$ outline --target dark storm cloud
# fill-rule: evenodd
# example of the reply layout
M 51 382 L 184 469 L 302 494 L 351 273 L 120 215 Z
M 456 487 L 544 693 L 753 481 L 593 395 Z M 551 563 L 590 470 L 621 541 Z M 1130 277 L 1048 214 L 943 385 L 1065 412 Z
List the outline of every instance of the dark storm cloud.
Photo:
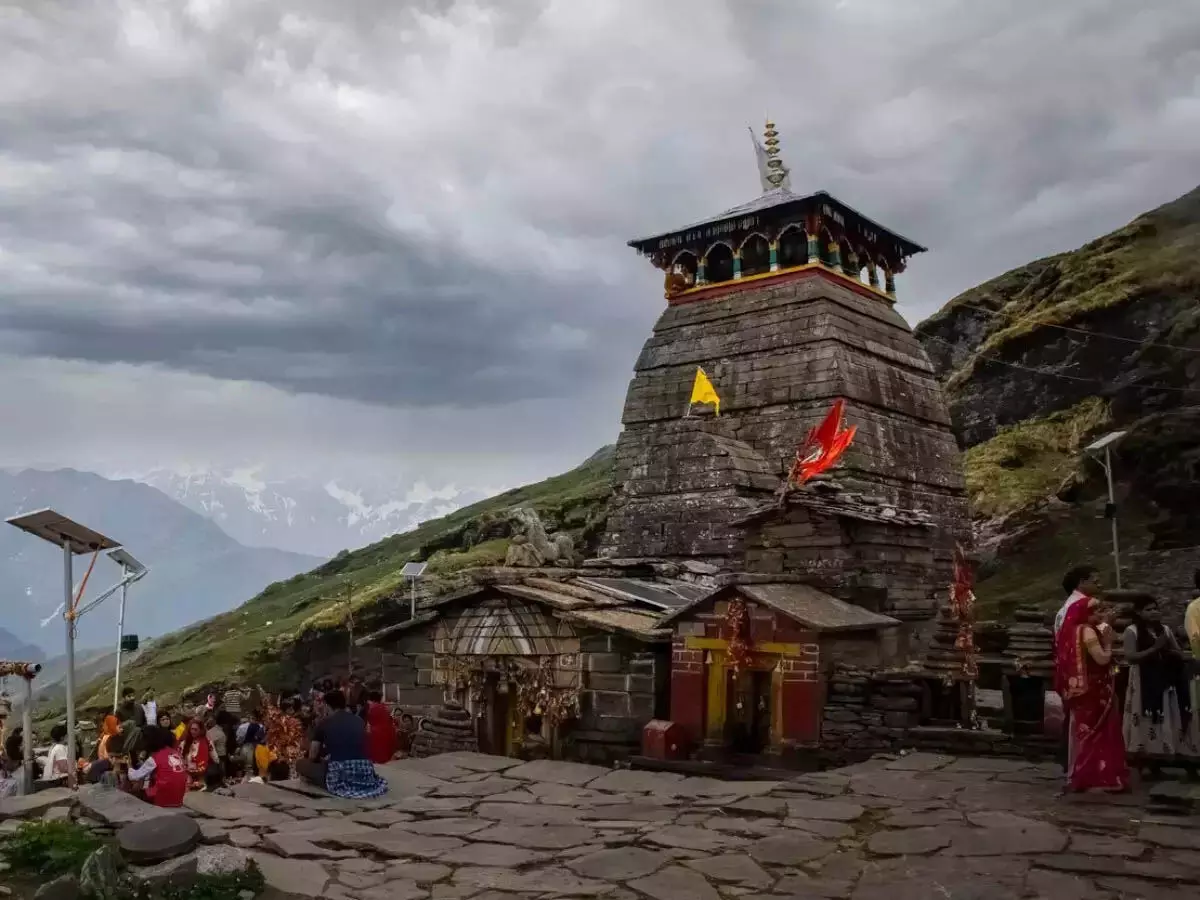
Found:
M 1065 3 L 860 0 L 818 3 L 675 0 L 598 3 L 240 3 L 194 2 L 64 10 L 42 3 L 0 16 L 6 76 L 0 84 L 0 353 L 103 364 L 132 363 L 393 407 L 474 407 L 535 399 L 616 398 L 660 302 L 657 274 L 623 246 L 624 239 L 691 221 L 753 196 L 757 185 L 745 125 L 775 118 L 798 190 L 825 188 L 934 249 L 900 285 L 905 314 L 918 319 L 970 284 L 1039 255 L 1067 248 L 1193 186 L 1200 115 L 1200 22 L 1188 0 Z

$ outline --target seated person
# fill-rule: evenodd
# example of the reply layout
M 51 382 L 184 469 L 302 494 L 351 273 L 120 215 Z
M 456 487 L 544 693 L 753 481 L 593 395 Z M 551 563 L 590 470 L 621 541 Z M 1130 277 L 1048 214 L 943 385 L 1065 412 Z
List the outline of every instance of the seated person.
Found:
M 131 782 L 145 782 L 144 793 L 146 799 L 157 806 L 169 808 L 181 807 L 188 788 L 188 771 L 181 755 L 174 747 L 174 738 L 172 732 L 157 726 L 148 726 L 143 733 L 143 744 L 148 757 L 142 766 L 129 771 L 128 777 Z
M 0 753 L 0 799 L 19 796 L 24 793 L 22 762 L 10 759 L 5 755 Z
M 43 776 L 44 780 L 56 780 L 60 778 L 64 778 L 70 774 L 74 762 L 66 744 L 67 729 L 65 725 L 58 724 L 51 731 L 51 740 L 54 742 L 46 758 Z
M 324 695 L 324 703 L 331 713 L 314 728 L 307 758 L 297 761 L 296 768 L 300 777 L 326 790 L 333 795 L 350 799 L 368 799 L 381 796 L 387 791 L 387 783 L 375 773 L 373 764 L 367 756 L 366 725 L 362 718 L 347 710 L 347 702 L 344 692 L 333 690 Z

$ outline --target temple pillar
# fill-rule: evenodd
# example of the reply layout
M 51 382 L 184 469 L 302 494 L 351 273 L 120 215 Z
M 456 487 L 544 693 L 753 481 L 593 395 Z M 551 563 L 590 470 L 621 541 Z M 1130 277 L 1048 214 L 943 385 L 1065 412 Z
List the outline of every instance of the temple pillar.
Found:
M 820 263 L 819 238 L 817 234 L 810 232 L 807 235 L 807 264 Z
M 830 268 L 837 272 L 843 272 L 841 261 L 840 246 L 835 242 L 830 242 L 827 246 L 827 251 Z
M 846 272 L 851 275 L 857 280 L 861 280 L 860 272 L 860 268 L 857 254 L 853 251 L 849 251 L 846 256 Z
M 709 651 L 706 655 L 707 690 L 705 724 L 705 744 L 709 746 L 724 746 L 727 705 L 727 672 L 724 653 Z
M 874 262 L 870 261 L 867 266 L 868 272 L 868 280 L 871 287 L 878 289 L 880 284 L 879 277 L 878 268 Z
M 733 253 L 733 278 L 736 280 L 742 278 L 741 267 L 741 253 L 740 248 Z
M 885 270 L 885 290 L 889 297 L 895 298 L 896 294 L 896 288 L 894 274 L 889 270 Z
M 705 266 L 706 258 L 701 258 L 698 263 L 695 281 L 696 285 L 701 285 L 706 283 Z
M 769 257 L 770 271 L 775 272 L 779 270 L 778 255 L 778 241 L 771 241 L 769 245 Z

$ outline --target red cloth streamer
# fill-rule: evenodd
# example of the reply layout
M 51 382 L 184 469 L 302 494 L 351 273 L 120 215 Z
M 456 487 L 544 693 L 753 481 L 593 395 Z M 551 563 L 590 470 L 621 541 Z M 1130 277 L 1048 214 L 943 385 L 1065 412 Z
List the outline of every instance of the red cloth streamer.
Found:
M 811 431 L 797 451 L 795 461 L 789 475 L 789 483 L 800 486 L 816 475 L 823 473 L 835 465 L 850 445 L 856 433 L 856 426 L 842 427 L 845 400 L 838 398 L 823 421 Z

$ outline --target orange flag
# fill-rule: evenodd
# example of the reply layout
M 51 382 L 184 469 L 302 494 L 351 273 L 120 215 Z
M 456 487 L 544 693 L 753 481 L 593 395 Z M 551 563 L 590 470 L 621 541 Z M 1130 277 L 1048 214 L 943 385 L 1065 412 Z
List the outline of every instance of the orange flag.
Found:
M 789 483 L 800 486 L 816 475 L 826 471 L 835 465 L 850 445 L 856 432 L 856 426 L 842 427 L 845 400 L 839 398 L 834 403 L 830 411 L 818 426 L 811 431 L 803 444 L 798 448 L 794 464 L 789 475 Z

